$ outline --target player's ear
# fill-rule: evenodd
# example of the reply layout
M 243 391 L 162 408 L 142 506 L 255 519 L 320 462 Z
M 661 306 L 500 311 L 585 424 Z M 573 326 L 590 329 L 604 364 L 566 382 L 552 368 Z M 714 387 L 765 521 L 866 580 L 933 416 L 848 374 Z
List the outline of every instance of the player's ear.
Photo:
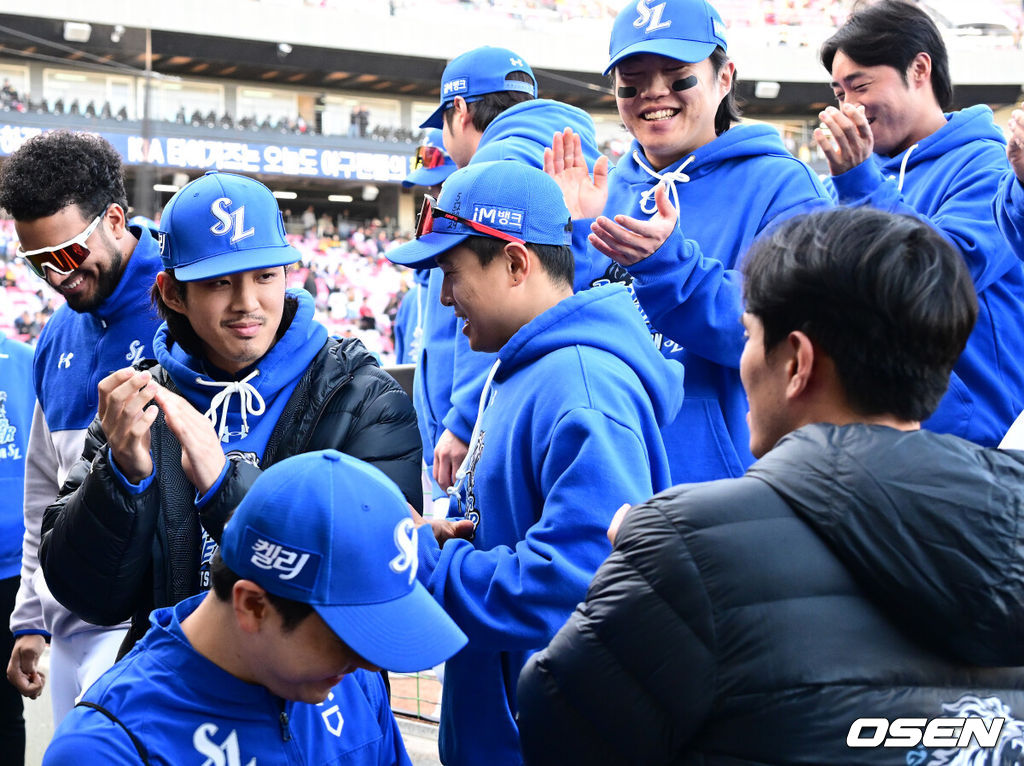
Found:
M 248 633 L 258 633 L 270 614 L 271 608 L 266 596 L 266 591 L 254 582 L 245 579 L 236 581 L 232 588 L 232 604 L 234 615 L 240 629 Z

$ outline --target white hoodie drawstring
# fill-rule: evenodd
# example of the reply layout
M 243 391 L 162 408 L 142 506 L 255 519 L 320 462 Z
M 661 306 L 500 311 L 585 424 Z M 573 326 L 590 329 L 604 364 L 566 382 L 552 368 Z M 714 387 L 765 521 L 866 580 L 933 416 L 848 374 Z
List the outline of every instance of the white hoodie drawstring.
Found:
M 637 164 L 650 175 L 666 185 L 672 197 L 673 202 L 678 214 L 682 214 L 677 190 L 675 185 L 677 182 L 686 183 L 690 181 L 690 176 L 682 171 L 695 160 L 695 155 L 691 155 L 676 170 L 665 173 L 660 173 L 647 166 L 642 160 L 638 150 L 634 150 L 632 157 Z M 657 189 L 657 185 L 641 193 L 640 208 L 645 214 L 652 215 L 657 211 L 657 202 L 653 199 Z
M 456 473 L 454 484 L 447 489 L 447 494 L 452 497 L 457 495 L 461 484 L 469 469 L 469 465 L 478 441 L 481 437 L 481 428 L 482 416 L 488 402 L 488 398 L 493 380 L 500 364 L 500 359 L 495 361 L 487 376 L 479 401 L 477 417 L 473 429 L 467 453 Z
M 247 415 L 252 414 L 257 416 L 262 415 L 265 410 L 265 403 L 261 395 L 249 381 L 260 373 L 258 369 L 239 381 L 217 381 L 205 380 L 199 377 L 194 380 L 199 384 L 223 389 L 212 397 L 209 409 L 204 414 L 217 429 L 218 438 L 225 443 L 229 440 L 227 417 L 230 399 L 233 394 L 239 395 L 242 421 L 241 435 L 243 439 L 248 433 Z M 217 408 L 221 406 L 219 426 Z
M 902 160 L 899 172 L 897 190 L 901 193 L 903 188 L 908 161 L 911 154 L 920 145 L 915 143 L 907 149 Z

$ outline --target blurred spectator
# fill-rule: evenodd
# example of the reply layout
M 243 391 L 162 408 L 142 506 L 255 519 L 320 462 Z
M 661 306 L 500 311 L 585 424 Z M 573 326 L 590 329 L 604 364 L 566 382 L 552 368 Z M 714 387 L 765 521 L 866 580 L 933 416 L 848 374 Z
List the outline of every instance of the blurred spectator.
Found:
M 314 208 L 311 204 L 302 214 L 301 218 L 303 226 L 304 235 L 308 237 L 316 232 L 317 219 Z

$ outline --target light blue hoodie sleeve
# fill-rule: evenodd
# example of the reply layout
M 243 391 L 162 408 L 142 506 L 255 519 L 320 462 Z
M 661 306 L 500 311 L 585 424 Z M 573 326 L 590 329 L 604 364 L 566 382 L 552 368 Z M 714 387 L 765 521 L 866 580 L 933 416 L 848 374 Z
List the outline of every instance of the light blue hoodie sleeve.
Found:
M 501 546 L 488 550 L 477 550 L 470 541 L 450 539 L 440 550 L 430 534 L 421 536 L 419 578 L 469 638 L 474 649 L 504 651 L 525 650 L 545 645 L 584 595 L 595 570 L 612 550 L 605 533 L 615 511 L 624 503 L 637 503 L 651 496 L 650 460 L 642 441 L 635 432 L 594 409 L 574 409 L 564 415 L 551 432 L 550 448 L 540 468 L 540 494 L 544 499 L 542 513 L 515 547 Z
M 1024 187 L 1012 170 L 1005 173 L 1000 181 L 994 204 L 997 225 L 1012 249 L 1020 259 L 1024 260 Z
M 838 201 L 845 205 L 869 205 L 879 210 L 913 216 L 930 224 L 941 233 L 962 253 L 977 291 L 981 292 L 1003 276 L 1005 269 L 1002 258 L 992 256 L 1006 247 L 993 221 L 992 200 L 996 197 L 1000 174 L 994 173 L 992 163 L 981 161 L 964 163 L 950 179 L 928 179 L 934 183 L 945 182 L 945 192 L 936 209 L 929 213 L 914 208 L 904 198 L 896 178 L 886 178 L 873 157 L 844 173 L 830 178 Z

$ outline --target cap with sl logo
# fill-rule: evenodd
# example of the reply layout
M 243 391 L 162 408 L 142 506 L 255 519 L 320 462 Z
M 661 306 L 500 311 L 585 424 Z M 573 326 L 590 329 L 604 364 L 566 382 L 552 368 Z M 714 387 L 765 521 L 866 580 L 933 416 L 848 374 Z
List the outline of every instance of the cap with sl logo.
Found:
M 609 46 L 609 62 L 603 74 L 608 75 L 617 64 L 627 57 L 644 53 L 656 54 L 687 63 L 696 63 L 708 58 L 718 46 L 727 51 L 724 21 L 716 9 L 706 0 L 665 0 L 661 2 L 650 0 L 641 0 L 628 4 L 618 15 L 614 23 Z
M 224 528 L 220 549 L 222 558 L 231 571 L 278 596 L 309 604 L 340 639 L 370 663 L 390 671 L 411 672 L 433 667 L 457 652 L 468 642 L 464 634 L 416 578 L 418 563 L 418 532 L 400 490 L 379 469 L 334 449 L 292 456 L 270 467 L 255 481 Z
M 483 46 L 464 53 L 451 60 L 443 72 L 441 83 L 441 103 L 428 119 L 421 124 L 419 128 L 441 128 L 443 124 L 443 112 L 451 107 L 456 96 L 461 96 L 470 104 L 486 94 L 505 91 L 519 91 L 537 97 L 536 77 L 525 60 L 509 49 L 497 47 Z M 505 79 L 511 72 L 521 72 L 530 76 L 530 82 Z
M 286 241 L 283 217 L 272 191 L 257 180 L 236 174 L 210 171 L 181 188 L 168 202 L 162 213 L 158 236 L 162 261 L 165 268 L 175 270 L 175 277 L 185 283 L 243 271 L 287 265 L 299 260 L 299 253 Z

